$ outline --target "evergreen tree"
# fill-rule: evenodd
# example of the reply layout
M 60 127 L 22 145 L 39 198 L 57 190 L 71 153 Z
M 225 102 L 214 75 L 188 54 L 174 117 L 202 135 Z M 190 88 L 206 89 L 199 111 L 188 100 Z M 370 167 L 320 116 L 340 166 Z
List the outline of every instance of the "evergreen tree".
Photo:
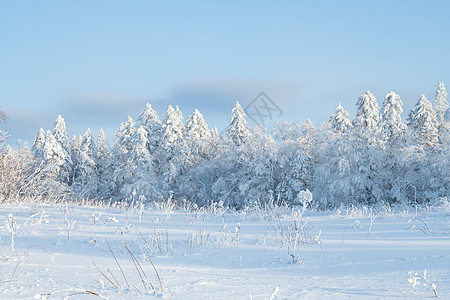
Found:
M 430 103 L 423 93 L 421 97 L 415 106 L 411 111 L 408 118 L 408 126 L 412 129 L 413 133 L 419 144 L 427 146 L 433 146 L 437 143 L 438 139 L 438 132 L 437 125 L 436 116 L 431 103 Z
M 61 166 L 60 170 L 59 179 L 63 182 L 69 185 L 73 183 L 71 181 L 73 169 L 73 163 L 71 155 L 72 152 L 64 119 L 59 114 L 54 125 L 53 134 L 56 140 L 59 144 L 63 150 L 63 158 L 64 162 Z
M 212 140 L 217 141 L 221 139 L 221 137 L 218 131 L 217 127 L 213 127 L 211 130 L 211 134 Z
M 56 140 L 64 150 L 66 152 L 69 154 L 71 153 L 71 146 L 69 140 L 68 134 L 66 128 L 65 121 L 62 117 L 61 115 L 58 115 L 54 125 L 53 134 Z
M 406 126 L 403 121 L 401 117 L 401 113 L 403 112 L 403 103 L 400 98 L 400 96 L 393 92 L 389 92 L 385 97 L 382 110 L 382 118 L 381 122 L 384 136 L 386 140 L 394 141 L 404 134 L 406 130 Z
M 160 200 L 160 194 L 157 188 L 157 182 L 153 167 L 153 158 L 148 149 L 147 131 L 140 125 L 130 138 L 133 149 L 127 152 L 127 163 L 124 167 L 123 185 L 121 189 L 121 194 L 125 199 L 142 200 Z
M 192 140 L 196 139 L 200 139 L 209 137 L 211 133 L 210 132 L 208 128 L 208 126 L 201 113 L 200 113 L 196 108 L 192 114 L 188 116 L 186 123 L 186 136 L 187 138 Z
M 32 149 L 31 149 L 35 158 L 39 161 L 42 161 L 43 157 L 43 149 L 45 142 L 45 137 L 46 133 L 42 127 L 41 127 L 38 132 L 34 142 L 33 143 Z
M 162 180 L 163 188 L 167 193 L 175 189 L 177 178 L 181 175 L 180 164 L 180 160 L 184 143 L 185 125 L 184 127 L 183 118 L 181 112 L 177 105 L 176 110 L 169 104 L 162 126 L 162 135 L 159 150 L 158 160 L 160 160 L 159 169 L 159 173 Z
M 201 113 L 196 109 L 187 119 L 185 133 L 185 146 L 183 150 L 183 161 L 184 167 L 188 169 L 193 167 L 198 164 L 201 160 L 210 158 L 211 153 L 212 141 L 211 131 L 208 128 L 208 126 Z
M 106 142 L 106 137 L 104 132 L 103 129 L 100 129 L 97 140 L 96 154 L 97 160 L 97 167 L 100 178 L 101 177 L 105 171 L 108 162 L 110 158 L 110 155 L 108 146 Z
M 73 163 L 74 167 L 73 168 L 71 181 L 74 182 L 77 178 L 79 174 L 78 166 L 80 165 L 81 159 L 81 151 L 82 139 L 81 135 L 79 136 L 73 135 L 72 138 L 71 143 L 71 147 L 72 151 L 71 155 L 73 158 Z
M 81 150 L 87 154 L 94 162 L 95 163 L 97 159 L 97 146 L 96 146 L 94 138 L 93 138 L 91 130 L 88 128 L 85 133 L 83 137 L 81 148 Z
M 356 104 L 357 106 L 357 110 L 356 117 L 353 121 L 353 126 L 357 128 L 367 129 L 374 130 L 376 129 L 379 122 L 379 106 L 375 97 L 369 90 L 360 96 Z
M 447 135 L 450 131 L 450 127 L 449 120 L 446 120 L 446 114 L 448 114 L 449 105 L 447 99 L 448 95 L 443 81 L 438 83 L 438 88 L 436 92 L 436 98 L 434 104 L 434 109 L 436 114 L 437 124 L 437 128 L 439 132 L 439 136 Z
M 99 184 L 98 172 L 97 167 L 97 151 L 94 139 L 93 138 L 90 129 L 87 130 L 83 137 L 79 150 L 77 162 L 77 177 L 73 185 L 73 189 L 77 191 L 80 197 L 93 197 L 97 196 Z
M 350 121 L 349 114 L 341 105 L 340 103 L 339 103 L 334 114 L 330 117 L 329 124 L 332 130 L 336 132 L 346 132 L 350 127 L 351 129 L 352 125 Z
M 97 169 L 99 181 L 99 185 L 97 194 L 102 198 L 107 198 L 112 196 L 112 192 L 108 190 L 109 185 L 109 181 L 112 181 L 114 171 L 113 168 L 110 154 L 109 149 L 103 129 L 101 129 L 98 136 L 97 143 Z
M 183 141 L 184 133 L 185 129 L 181 112 L 177 105 L 176 110 L 169 104 L 163 123 L 162 128 L 161 147 L 163 148 L 162 152 L 169 152 L 169 155 L 173 155 L 179 148 Z
M 154 155 L 157 151 L 161 134 L 162 126 L 158 116 L 156 112 L 148 102 L 146 104 L 146 108 L 139 116 L 136 123 L 136 127 L 142 126 L 146 130 L 147 134 L 148 146 L 148 150 Z
M 123 123 L 122 122 L 115 137 L 114 148 L 115 152 L 120 155 L 125 153 L 132 149 L 134 147 L 132 146 L 130 137 L 133 135 L 136 129 L 136 125 L 132 118 L 128 115 L 127 120 Z
M 227 131 L 227 135 L 230 140 L 238 147 L 245 144 L 249 143 L 252 135 L 251 131 L 245 118 L 247 116 L 245 112 L 237 100 L 235 107 L 232 109 L 230 121 L 230 126 Z
M 132 118 L 128 116 L 127 120 L 121 124 L 115 137 L 115 142 L 113 148 L 112 162 L 113 176 L 112 180 L 110 182 L 108 189 L 110 193 L 117 196 L 120 195 L 120 191 L 125 182 L 125 180 L 131 176 L 130 166 L 132 163 L 130 160 L 130 153 L 134 147 L 132 137 L 136 131 L 135 123 Z
M 43 160 L 44 160 L 50 175 L 51 176 L 56 176 L 59 178 L 61 170 L 61 166 L 65 163 L 65 154 L 63 149 L 49 130 L 47 130 L 44 141 L 43 150 Z

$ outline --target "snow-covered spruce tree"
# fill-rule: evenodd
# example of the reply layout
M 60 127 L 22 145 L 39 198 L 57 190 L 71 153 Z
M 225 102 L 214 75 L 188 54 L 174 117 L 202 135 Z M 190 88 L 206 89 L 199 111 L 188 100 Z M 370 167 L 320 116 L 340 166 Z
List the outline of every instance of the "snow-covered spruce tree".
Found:
M 245 112 L 237 100 L 235 107 L 232 110 L 230 121 L 230 126 L 227 132 L 227 137 L 238 147 L 245 144 L 249 142 L 252 137 L 251 131 L 245 118 L 247 116 Z
M 432 166 L 436 161 L 439 156 L 437 145 L 438 143 L 438 135 L 437 124 L 434 111 L 431 104 L 423 94 L 409 114 L 408 119 L 408 127 L 410 134 L 408 142 L 394 154 L 397 162 L 397 167 L 402 174 L 401 181 L 396 182 L 393 186 L 392 192 L 397 201 L 410 204 L 424 202 L 442 196 L 440 192 L 445 185 L 445 179 L 441 181 L 441 169 L 439 165 Z
M 439 132 L 439 136 L 440 138 L 446 135 L 450 134 L 450 120 L 446 120 L 446 114 L 450 116 L 449 109 L 449 105 L 447 99 L 448 95 L 443 81 L 438 83 L 438 88 L 436 92 L 436 98 L 434 104 L 434 109 L 436 114 L 437 124 L 437 128 Z
M 128 163 L 125 165 L 123 181 L 124 180 L 121 190 L 121 195 L 126 199 L 139 200 L 156 201 L 161 200 L 161 195 L 157 188 L 157 179 L 153 169 L 153 165 L 154 157 L 149 153 L 148 146 L 147 131 L 140 125 L 130 138 L 133 148 L 126 153 L 126 159 Z
M 104 132 L 103 129 L 100 129 L 97 140 L 96 152 L 97 162 L 97 167 L 99 174 L 99 175 L 103 174 L 107 164 L 107 162 L 110 158 L 109 148 L 107 143 L 106 141 L 106 137 Z
M 378 126 L 380 121 L 379 106 L 375 97 L 369 90 L 359 97 L 356 104 L 357 108 L 356 116 L 353 121 L 353 128 L 350 139 L 355 157 L 356 155 L 354 170 L 354 183 L 360 187 L 360 197 L 359 201 L 366 203 L 373 203 L 381 200 L 386 196 L 381 188 L 382 168 L 380 164 L 380 159 L 383 155 L 381 148 L 382 137 Z
M 136 130 L 135 122 L 133 120 L 129 115 L 127 120 L 121 124 L 116 134 L 111 157 L 112 161 L 112 166 L 113 172 L 112 177 L 109 181 L 109 185 L 107 188 L 113 196 L 121 197 L 120 192 L 124 184 L 126 179 L 132 176 L 130 172 L 130 167 L 131 163 L 129 159 L 130 157 L 129 152 L 133 150 L 134 146 L 131 136 L 132 137 Z
M 342 133 L 345 132 L 352 127 L 352 125 L 349 117 L 350 117 L 349 113 L 342 107 L 340 103 L 339 103 L 334 114 L 331 115 L 329 122 L 330 127 L 333 131 Z
M 71 147 L 72 151 L 71 155 L 73 160 L 73 163 L 74 167 L 72 171 L 72 176 L 71 181 L 73 182 L 77 179 L 78 175 L 78 171 L 77 167 L 80 163 L 81 159 L 81 147 L 82 141 L 83 139 L 81 135 L 77 136 L 73 134 L 71 141 Z
M 217 141 L 221 139 L 221 137 L 216 126 L 211 129 L 211 134 L 212 140 Z
M 399 95 L 391 91 L 385 97 L 382 110 L 382 115 L 381 124 L 385 140 L 389 141 L 394 142 L 401 136 L 406 132 L 406 126 L 401 117 L 401 113 L 403 112 L 403 103 Z
M 45 134 L 46 134 L 43 128 L 41 127 L 38 132 L 36 137 L 33 143 L 32 149 L 31 150 L 35 158 L 40 162 L 43 160 L 43 149 L 45 141 Z
M 103 129 L 100 129 L 98 136 L 96 146 L 97 144 L 97 166 L 98 178 L 99 184 L 97 193 L 98 197 L 103 198 L 107 198 L 112 196 L 108 188 L 108 182 L 113 176 L 113 172 L 110 153 L 108 145 L 106 141 L 106 137 Z
M 365 130 L 369 129 L 370 130 L 376 130 L 380 119 L 379 112 L 380 108 L 374 95 L 369 91 L 368 91 L 360 95 L 356 104 L 357 108 L 356 116 L 353 121 L 353 126 L 356 128 L 360 128 Z
M 408 119 L 408 126 L 412 131 L 413 135 L 417 141 L 418 144 L 423 145 L 429 147 L 436 145 L 438 141 L 438 132 L 437 125 L 436 116 L 431 103 L 428 100 L 424 94 L 422 94 L 416 105 L 414 107 L 409 114 Z
M 211 132 L 208 128 L 208 126 L 201 113 L 196 109 L 195 109 L 193 113 L 189 115 L 186 122 L 185 135 L 185 145 L 183 153 L 183 163 L 187 170 L 193 167 L 198 164 L 201 160 L 205 159 L 209 159 L 212 153 L 210 152 L 211 148 L 212 139 Z
M 71 146 L 68 136 L 64 119 L 59 114 L 54 125 L 53 134 L 56 140 L 62 148 L 64 156 L 63 158 L 64 162 L 61 166 L 60 170 L 59 179 L 60 181 L 69 185 L 72 184 L 71 180 L 72 176 L 73 164 L 71 153 L 72 153 Z
M 99 182 L 97 166 L 97 151 L 96 147 L 95 142 L 90 129 L 87 129 L 84 135 L 79 149 L 77 162 L 76 169 L 77 176 L 73 184 L 73 189 L 77 194 L 80 198 L 88 197 L 86 198 L 96 197 L 98 190 Z
M 352 122 L 350 122 L 350 114 L 344 109 L 340 103 L 339 104 L 336 108 L 336 113 L 332 114 L 328 123 L 329 124 L 331 129 L 336 132 L 345 132 L 349 129 L 352 128 Z
M 214 201 L 221 201 L 227 205 L 231 205 L 235 207 L 242 207 L 249 199 L 248 195 L 249 191 L 248 187 L 249 173 L 252 170 L 246 170 L 253 160 L 254 151 L 253 147 L 257 148 L 257 144 L 253 144 L 254 139 L 247 122 L 245 119 L 246 114 L 238 102 L 231 112 L 230 124 L 223 147 L 224 150 L 220 152 L 220 155 L 216 157 L 215 161 L 220 167 L 218 176 L 212 188 L 213 192 L 212 196 Z
M 154 155 L 156 153 L 159 146 L 159 142 L 161 137 L 162 126 L 157 113 L 147 101 L 146 106 L 146 110 L 142 111 L 137 120 L 136 125 L 138 127 L 142 126 L 147 132 L 148 148 L 149 152 Z
M 49 176 L 56 177 L 54 178 L 59 178 L 61 171 L 61 166 L 63 166 L 65 162 L 65 154 L 63 149 L 60 145 L 56 140 L 51 131 L 47 130 L 44 141 L 43 150 L 43 159 L 47 167 Z
M 163 190 L 167 192 L 166 196 L 175 189 L 178 178 L 181 173 L 180 166 L 180 162 L 181 152 L 184 146 L 184 135 L 185 129 L 181 112 L 177 106 L 175 110 L 170 104 L 169 106 L 162 124 L 162 134 L 160 142 L 159 152 L 157 156 L 160 161 L 158 175 L 160 176 Z
M 196 109 L 187 118 L 185 130 L 184 145 L 181 152 L 180 163 L 181 173 L 183 174 L 180 178 L 178 192 L 179 196 L 190 199 L 192 202 L 191 195 L 196 201 L 200 201 L 198 196 L 203 193 L 204 187 L 202 179 L 198 178 L 202 174 L 201 165 L 210 160 L 214 154 L 215 141 L 202 114 Z
M 404 172 L 397 156 L 406 148 L 408 147 L 409 137 L 405 135 L 407 128 L 401 117 L 401 113 L 403 112 L 403 104 L 399 96 L 393 92 L 391 92 L 386 95 L 382 110 L 381 128 L 384 142 L 383 152 L 383 156 L 380 160 L 381 165 L 380 170 L 384 171 L 387 176 L 383 176 L 381 186 L 386 193 L 385 200 L 391 203 L 401 201 L 402 197 L 401 194 L 405 189 L 405 185 L 403 180 Z

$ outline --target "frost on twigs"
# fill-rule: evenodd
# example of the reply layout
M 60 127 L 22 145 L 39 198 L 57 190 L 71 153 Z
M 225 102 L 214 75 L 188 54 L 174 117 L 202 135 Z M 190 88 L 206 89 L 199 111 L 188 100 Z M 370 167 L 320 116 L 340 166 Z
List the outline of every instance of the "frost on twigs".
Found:
M 431 288 L 436 298 L 439 297 L 437 293 L 437 291 L 436 284 L 431 282 L 427 279 L 427 270 L 425 269 L 422 277 L 419 273 L 415 271 L 409 271 L 408 274 L 409 276 L 408 281 L 412 286 L 415 291 L 420 287 L 422 287 L 426 289 Z

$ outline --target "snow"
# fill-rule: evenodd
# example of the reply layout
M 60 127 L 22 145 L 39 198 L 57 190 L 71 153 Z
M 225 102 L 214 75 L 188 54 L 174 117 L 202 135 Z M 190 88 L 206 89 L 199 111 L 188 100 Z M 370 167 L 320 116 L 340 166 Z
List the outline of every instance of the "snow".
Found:
M 326 212 L 316 212 L 309 209 L 301 216 L 302 207 L 291 210 L 285 208 L 269 209 L 255 208 L 238 212 L 227 210 L 219 205 L 203 209 L 186 203 L 173 210 L 173 204 L 122 206 L 78 206 L 66 204 L 3 204 L 0 210 L 1 277 L 0 292 L 3 299 L 143 299 L 263 299 L 415 299 L 434 298 L 433 285 L 441 299 L 450 296 L 450 221 L 449 206 L 392 211 L 388 209 L 349 208 Z M 299 243 L 289 239 L 290 236 L 298 237 Z M 160 284 L 152 262 L 162 280 Z M 101 275 L 93 263 L 106 275 Z

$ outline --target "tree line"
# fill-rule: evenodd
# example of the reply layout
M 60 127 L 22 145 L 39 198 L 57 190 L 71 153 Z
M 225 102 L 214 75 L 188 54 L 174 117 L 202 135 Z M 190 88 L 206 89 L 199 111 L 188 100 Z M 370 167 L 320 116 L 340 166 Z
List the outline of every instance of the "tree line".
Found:
M 450 128 L 447 95 L 444 83 L 439 82 L 433 105 L 423 93 L 407 117 L 402 119 L 403 105 L 400 96 L 393 92 L 386 93 L 381 109 L 373 93 L 367 91 L 358 98 L 356 116 L 352 119 L 340 103 L 329 120 L 317 128 L 310 122 L 277 122 L 271 132 L 260 126 L 251 129 L 246 120 L 246 113 L 238 102 L 232 110 L 228 129 L 222 137 L 215 128 L 210 129 L 198 109 L 190 114 L 185 122 L 180 108 L 169 106 L 162 121 L 149 103 L 135 121 L 129 116 L 120 126 L 110 147 L 102 129 L 96 139 L 88 128 L 84 135 L 69 138 L 64 120 L 59 114 L 52 130 L 40 129 L 31 149 L 25 146 L 14 150 L 8 146 L 0 146 L 0 201 L 24 197 L 63 197 L 109 199 L 120 201 L 162 201 L 170 197 L 180 200 L 186 199 L 199 205 L 206 205 L 217 202 L 238 208 L 253 204 L 274 201 L 292 204 L 297 203 L 300 192 L 307 189 L 313 193 L 316 207 L 328 208 L 346 204 L 400 203 L 405 204 L 429 202 L 448 195 L 450 186 Z M 4 142 L 7 133 L 0 131 L 0 142 Z M 3 121 L 6 115 L 2 113 L 0 117 Z

